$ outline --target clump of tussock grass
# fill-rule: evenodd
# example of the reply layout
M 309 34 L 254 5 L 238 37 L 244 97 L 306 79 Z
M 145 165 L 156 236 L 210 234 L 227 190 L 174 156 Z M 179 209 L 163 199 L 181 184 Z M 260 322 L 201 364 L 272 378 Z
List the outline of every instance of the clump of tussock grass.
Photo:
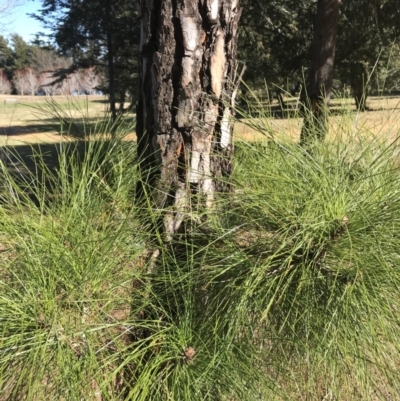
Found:
M 230 343 L 230 338 L 195 314 L 199 311 L 194 295 L 199 282 L 195 280 L 194 261 L 188 250 L 186 262 L 169 248 L 162 249 L 162 264 L 157 267 L 157 274 L 149 275 L 146 263 L 151 229 L 143 225 L 143 210 L 132 201 L 136 182 L 135 145 L 125 141 L 116 133 L 110 137 L 106 128 L 104 138 L 97 134 L 94 140 L 59 145 L 57 160 L 49 169 L 39 147 L 32 150 L 35 162 L 23 167 L 24 160 L 19 160 L 19 169 L 10 173 L 4 165 L 2 171 L 1 238 L 4 249 L 0 274 L 1 297 L 0 376 L 0 393 L 3 400 L 76 399 L 134 400 L 179 399 L 222 399 L 232 394 L 253 394 L 249 383 L 255 380 L 252 373 L 251 355 L 241 360 L 239 346 Z M 14 149 L 12 157 L 18 158 L 18 149 Z
M 115 350 L 120 349 L 127 351 L 132 334 L 131 306 L 132 292 L 139 279 L 144 243 L 142 233 L 130 195 L 135 190 L 135 144 L 123 141 L 122 134 L 102 137 L 100 133 L 96 140 L 63 144 L 51 168 L 47 167 L 44 157 L 37 148 L 31 150 L 36 162 L 10 173 L 4 165 L 2 169 L 2 200 L 0 211 L 2 218 L 0 225 L 2 254 L 0 273 L 1 298 L 0 377 L 0 399 L 64 399 L 75 400 L 83 398 L 96 399 L 104 392 L 104 399 L 121 399 L 126 379 L 116 368 L 120 362 Z M 18 149 L 13 149 L 11 157 L 18 159 Z M 19 165 L 23 167 L 24 160 L 19 160 Z
M 274 371 L 284 372 L 283 383 L 295 399 L 306 394 L 313 399 L 322 399 L 327 393 L 338 399 L 378 399 L 385 394 L 398 394 L 398 342 L 395 338 L 399 328 L 399 319 L 397 315 L 399 275 L 397 271 L 399 256 L 397 249 L 400 198 L 397 142 L 385 143 L 379 138 L 370 137 L 366 142 L 335 140 L 315 145 L 311 152 L 285 141 L 256 144 L 242 143 L 238 151 L 236 175 L 240 192 L 231 211 L 233 221 L 245 223 L 241 231 L 236 252 L 245 260 L 234 269 L 226 271 L 233 283 L 229 306 L 233 307 L 232 299 L 242 303 L 240 292 L 246 294 L 243 315 L 249 316 L 253 308 L 255 320 L 248 324 L 258 328 L 260 344 L 268 344 L 266 356 Z M 251 246 L 240 246 L 247 231 L 252 240 Z

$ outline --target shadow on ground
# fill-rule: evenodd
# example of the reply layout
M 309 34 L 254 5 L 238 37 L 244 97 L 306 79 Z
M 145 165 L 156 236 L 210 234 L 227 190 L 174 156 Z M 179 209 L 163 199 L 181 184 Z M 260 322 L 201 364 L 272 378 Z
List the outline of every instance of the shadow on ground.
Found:
M 57 131 L 55 132 L 60 132 L 60 124 L 55 122 L 56 121 L 52 122 L 48 120 L 46 123 L 40 124 L 34 123 L 36 124 L 19 125 L 15 125 L 7 127 L 0 127 L 0 136 L 17 136 L 38 133 L 47 133 Z
M 67 116 L 62 120 L 59 118 L 46 118 L 40 119 L 40 123 L 37 123 L 38 120 L 32 120 L 32 124 L 16 125 L 5 127 L 0 127 L 0 136 L 17 136 L 30 134 L 56 132 L 57 133 L 68 133 L 68 136 L 75 138 L 83 138 L 89 134 L 93 134 L 106 129 L 112 125 L 108 117 L 101 118 L 97 117 L 89 118 L 84 117 L 72 118 Z M 125 115 L 119 126 L 122 129 L 136 126 L 135 125 L 135 117 L 130 115 L 128 116 Z
M 0 160 L 7 169 L 8 172 L 14 177 L 22 176 L 32 174 L 38 175 L 43 174 L 43 170 L 47 170 L 51 173 L 56 173 L 60 167 L 60 159 L 67 160 L 67 164 L 72 160 L 77 163 L 84 161 L 90 150 L 91 157 L 96 154 L 96 159 L 100 164 L 106 156 L 115 145 L 115 139 L 99 139 L 87 141 L 83 140 L 45 144 L 35 144 L 0 147 Z M 132 141 L 123 141 L 124 146 L 130 147 L 131 146 L 136 147 L 136 142 Z
M 26 145 L 10 147 L 0 147 L 0 159 L 4 169 L 0 171 L 0 202 L 8 202 L 9 198 L 1 196 L 2 191 L 8 191 L 8 184 L 9 180 L 4 176 L 7 172 L 16 184 L 18 188 L 37 204 L 39 204 L 38 193 L 37 189 L 40 188 L 46 189 L 46 201 L 51 201 L 55 193 L 59 193 L 61 184 L 59 171 L 63 171 L 63 177 L 73 177 L 72 171 L 76 171 L 76 167 L 82 164 L 87 159 L 95 154 L 95 158 L 89 162 L 89 168 L 95 168 L 103 162 L 104 158 L 109 152 L 110 146 L 114 146 L 115 142 L 111 140 L 100 140 L 96 141 L 86 141 L 64 142 L 53 144 L 42 144 Z M 128 146 L 135 146 L 134 142 L 123 142 Z M 65 168 L 61 168 L 61 160 L 65 160 Z
M 276 119 L 283 119 L 300 118 L 299 109 L 300 104 L 298 99 L 290 99 L 281 104 L 274 103 L 272 104 L 267 101 L 260 100 L 250 98 L 246 101 L 239 103 L 237 111 L 237 119 L 247 119 L 251 117 L 257 118 L 264 117 L 268 117 Z M 344 106 L 342 102 L 335 99 L 332 99 L 329 106 L 329 112 L 331 116 L 335 116 L 342 115 L 348 112 L 349 107 L 355 111 L 356 111 L 355 105 L 352 99 L 349 98 L 350 103 Z M 400 109 L 400 96 L 389 96 L 384 99 L 398 99 L 399 103 L 395 106 L 374 108 L 367 107 L 365 112 L 373 111 L 394 110 Z M 367 102 L 376 98 L 372 96 L 367 98 Z
M 27 145 L 11 147 L 0 147 L 0 158 L 5 169 L 16 183 L 33 201 L 35 197 L 33 188 L 38 185 L 45 185 L 46 188 L 51 189 L 60 166 L 61 155 L 72 155 L 77 156 L 83 160 L 88 146 L 82 141 L 76 142 L 52 144 L 43 144 Z M 8 182 L 3 177 L 2 182 Z
M 61 152 L 73 152 L 76 150 L 84 156 L 85 150 L 85 146 L 83 142 L 79 142 L 70 144 L 66 143 L 50 144 L 43 144 L 27 145 L 11 147 L 0 147 L 0 156 L 1 160 L 13 177 L 17 177 L 34 173 L 38 171 L 38 168 L 46 166 L 50 171 L 56 171 L 60 167 L 59 158 Z

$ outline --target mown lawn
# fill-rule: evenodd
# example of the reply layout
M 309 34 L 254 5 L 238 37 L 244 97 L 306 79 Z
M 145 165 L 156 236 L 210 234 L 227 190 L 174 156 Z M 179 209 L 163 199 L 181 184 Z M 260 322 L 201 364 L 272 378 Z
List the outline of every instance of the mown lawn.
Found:
M 381 135 L 385 137 L 395 137 L 400 129 L 400 97 L 369 97 L 367 101 L 368 111 L 362 112 L 357 112 L 353 99 L 336 99 L 331 102 L 330 133 L 331 137 L 367 134 Z M 250 125 L 245 121 L 236 123 L 235 132 L 238 138 L 246 140 L 260 140 L 264 138 L 267 131 L 269 135 L 290 137 L 298 141 L 302 125 L 302 119 L 298 117 L 298 113 L 291 108 L 296 106 L 296 101 L 289 101 L 287 110 L 280 111 L 276 102 L 271 105 L 280 112 L 274 114 L 279 117 L 273 118 L 269 116 L 275 112 L 267 107 L 259 113 L 256 109 L 250 111 L 252 116 L 259 117 L 258 127 L 252 127 L 255 123 L 254 118 Z M 261 134 L 259 127 L 262 127 Z
M 58 118 L 50 113 L 46 98 L 40 97 L 0 95 L 0 146 L 36 143 L 55 143 L 60 141 L 60 123 Z M 369 110 L 361 113 L 356 112 L 353 99 L 336 99 L 332 101 L 331 108 L 333 116 L 330 117 L 331 125 L 331 135 L 335 136 L 339 134 L 348 135 L 366 133 L 394 137 L 400 129 L 400 97 L 369 97 L 367 103 Z M 299 138 L 302 122 L 294 109 L 298 101 L 292 99 L 287 102 L 288 110 L 280 110 L 276 101 L 262 111 L 252 110 L 252 124 L 247 124 L 245 120 L 238 120 L 235 125 L 235 133 L 237 138 L 247 140 L 260 140 L 265 139 L 265 134 L 277 136 L 292 137 L 295 141 Z M 75 97 L 57 96 L 52 99 L 59 107 L 58 112 L 63 112 L 68 119 L 78 123 L 84 119 L 94 123 L 105 115 L 107 108 L 107 101 L 105 96 L 87 96 Z M 17 99 L 18 103 L 7 103 L 5 99 Z M 257 118 L 259 127 L 253 127 Z M 134 131 L 130 137 L 130 139 L 135 139 Z
M 52 143 L 60 141 L 60 122 L 56 115 L 49 114 L 49 107 L 48 103 L 50 99 L 43 97 L 0 95 L 0 146 L 9 145 L 13 146 L 21 144 L 34 143 Z M 58 106 L 58 112 L 64 113 L 67 118 L 78 121 L 82 120 L 82 118 L 96 120 L 104 116 L 107 108 L 107 100 L 105 96 L 82 96 L 78 97 L 56 96 L 52 99 Z M 18 102 L 15 103 L 10 99 L 14 99 Z

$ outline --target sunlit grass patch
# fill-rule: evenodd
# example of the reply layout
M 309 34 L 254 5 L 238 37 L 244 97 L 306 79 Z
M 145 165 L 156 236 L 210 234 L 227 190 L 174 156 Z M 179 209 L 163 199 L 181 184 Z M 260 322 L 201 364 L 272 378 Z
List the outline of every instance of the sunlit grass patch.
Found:
M 246 291 L 252 290 L 259 307 L 260 319 L 257 326 L 264 334 L 259 339 L 272 338 L 271 348 L 266 354 L 266 359 L 290 376 L 282 380 L 288 390 L 292 379 L 298 388 L 292 387 L 293 396 L 308 393 L 312 399 L 324 398 L 323 389 L 339 399 L 379 399 L 379 392 L 398 393 L 397 367 L 399 363 L 397 333 L 400 324 L 397 314 L 399 279 L 398 271 L 399 255 L 397 248 L 400 201 L 398 159 L 398 145 L 370 139 L 370 141 L 331 141 L 315 146 L 311 153 L 291 143 L 240 144 L 237 167 L 239 195 L 233 217 L 240 215 L 239 221 L 245 221 L 252 239 L 249 249 L 253 262 L 247 270 L 242 266 L 237 269 L 247 282 Z M 230 299 L 240 299 L 237 295 Z

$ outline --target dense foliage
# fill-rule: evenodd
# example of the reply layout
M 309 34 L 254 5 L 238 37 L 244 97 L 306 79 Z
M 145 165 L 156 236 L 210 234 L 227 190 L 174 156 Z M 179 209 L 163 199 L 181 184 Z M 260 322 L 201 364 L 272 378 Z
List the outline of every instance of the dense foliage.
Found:
M 316 8 L 315 0 L 298 1 L 288 0 L 267 2 L 244 0 L 239 57 L 249 66 L 244 80 L 254 87 L 258 87 L 264 83 L 278 85 L 289 92 L 295 89 L 299 82 L 304 83 L 305 71 L 309 66 L 311 45 Z M 400 67 L 397 57 L 396 42 L 400 38 L 399 12 L 397 0 L 385 0 L 373 2 L 364 0 L 343 1 L 340 10 L 338 40 L 336 54 L 336 90 L 342 91 L 347 86 L 351 88 L 359 106 L 364 89 L 370 87 L 375 90 L 392 89 L 400 89 L 398 78 Z
M 45 0 L 40 14 L 35 17 L 41 20 L 53 32 L 51 36 L 60 53 L 70 58 L 73 63 L 68 71 L 60 71 L 60 76 L 78 68 L 86 68 L 94 66 L 104 74 L 106 78 L 103 90 L 109 94 L 111 111 L 114 117 L 116 113 L 116 102 L 120 102 L 120 109 L 123 109 L 125 100 L 131 101 L 136 98 L 137 86 L 137 74 L 138 66 L 137 62 L 138 34 L 138 5 L 135 1 L 113 0 L 95 0 L 75 1 Z
M 116 112 L 116 102 L 123 111 L 125 101 L 134 106 L 136 99 L 138 80 L 138 46 L 139 28 L 138 24 L 139 8 L 138 3 L 119 0 L 92 0 L 76 1 L 44 0 L 40 13 L 36 15 L 51 32 L 50 38 L 54 46 L 51 50 L 55 59 L 69 60 L 55 66 L 60 80 L 79 69 L 95 68 L 106 79 L 97 83 L 100 90 L 110 95 L 110 108 Z M 242 0 L 243 12 L 241 23 L 241 35 L 239 43 L 239 60 L 248 66 L 244 78 L 253 89 L 263 87 L 267 83 L 271 91 L 298 93 L 307 76 L 311 55 L 311 45 L 316 8 L 315 0 L 297 1 L 289 0 L 265 2 L 253 0 Z M 375 91 L 396 90 L 400 87 L 400 62 L 397 56 L 397 43 L 400 32 L 398 9 L 396 0 L 381 0 L 372 3 L 364 0 L 342 2 L 336 56 L 335 90 L 345 94 L 351 90 L 360 109 L 365 107 L 365 98 L 369 88 Z M 31 67 L 28 45 L 17 35 L 13 35 L 9 46 L 4 38 L 0 38 L 1 64 L 9 79 L 16 69 Z

